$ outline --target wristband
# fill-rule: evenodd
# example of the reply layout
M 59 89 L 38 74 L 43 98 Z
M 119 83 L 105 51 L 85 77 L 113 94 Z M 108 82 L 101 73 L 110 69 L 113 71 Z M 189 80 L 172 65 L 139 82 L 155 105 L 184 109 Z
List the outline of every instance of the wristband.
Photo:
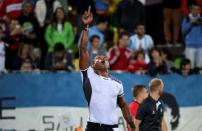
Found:
M 89 25 L 84 25 L 83 28 L 83 30 L 88 31 L 89 29 Z

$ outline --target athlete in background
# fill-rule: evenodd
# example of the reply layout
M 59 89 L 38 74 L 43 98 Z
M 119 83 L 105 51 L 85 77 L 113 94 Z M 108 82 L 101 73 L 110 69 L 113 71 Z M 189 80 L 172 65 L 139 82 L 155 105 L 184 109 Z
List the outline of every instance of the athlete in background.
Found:
M 130 103 L 129 108 L 132 113 L 134 120 L 134 122 L 136 117 L 137 111 L 138 109 L 140 104 L 142 103 L 145 98 L 147 98 L 148 95 L 147 90 L 145 86 L 146 85 L 136 85 L 136 86 L 132 88 L 132 94 L 134 98 L 133 102 Z M 128 130 L 129 131 L 131 131 L 129 127 Z
M 149 96 L 141 103 L 137 113 L 135 123 L 136 127 L 136 131 L 168 131 L 168 129 L 166 123 L 164 119 L 164 110 L 162 101 L 160 99 L 163 93 L 164 84 L 162 80 L 160 79 L 155 78 L 151 80 L 149 84 L 150 92 Z

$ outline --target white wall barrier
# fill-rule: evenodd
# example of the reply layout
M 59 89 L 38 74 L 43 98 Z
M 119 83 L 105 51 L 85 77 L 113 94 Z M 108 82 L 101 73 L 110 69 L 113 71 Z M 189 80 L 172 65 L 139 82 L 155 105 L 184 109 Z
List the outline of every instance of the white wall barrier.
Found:
M 6 111 L 2 111 L 2 116 L 13 116 L 16 118 L 13 120 L 0 120 L 0 131 L 11 131 L 14 129 L 17 131 L 74 131 L 76 126 L 77 127 L 82 127 L 84 131 L 86 123 L 88 113 L 88 109 L 86 108 L 61 107 L 36 107 L 32 108 L 17 108 L 14 110 Z M 179 125 L 176 131 L 202 131 L 202 106 L 198 106 L 200 107 L 191 107 L 181 108 L 180 111 L 181 116 Z M 119 130 L 122 131 L 126 131 L 125 127 L 124 120 L 120 112 L 120 110 L 118 110 L 119 118 Z M 170 114 L 170 110 L 165 111 L 165 117 L 170 131 L 169 120 L 171 119 Z

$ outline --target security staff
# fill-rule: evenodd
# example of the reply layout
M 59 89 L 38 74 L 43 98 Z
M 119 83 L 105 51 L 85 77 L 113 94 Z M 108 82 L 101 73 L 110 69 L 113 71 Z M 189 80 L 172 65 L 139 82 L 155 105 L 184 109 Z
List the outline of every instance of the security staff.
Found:
M 141 103 L 136 116 L 136 120 L 135 123 L 136 127 L 136 131 L 167 131 L 167 126 L 164 119 L 163 118 L 164 113 L 163 108 L 162 101 L 159 100 L 160 96 L 162 96 L 163 92 L 164 85 L 161 79 L 154 78 L 156 79 L 152 79 L 149 84 L 150 91 L 150 95 Z

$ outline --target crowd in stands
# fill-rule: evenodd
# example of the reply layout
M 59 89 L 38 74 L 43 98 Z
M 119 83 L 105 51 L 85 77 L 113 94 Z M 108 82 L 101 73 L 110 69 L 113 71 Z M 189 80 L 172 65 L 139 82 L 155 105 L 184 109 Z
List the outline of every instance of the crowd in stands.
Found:
M 90 26 L 88 34 L 88 47 L 91 64 L 96 55 L 103 54 L 107 56 L 111 66 L 111 70 L 122 72 L 129 72 L 141 75 L 147 74 L 154 76 L 161 74 L 177 73 L 186 76 L 200 73 L 202 68 L 202 14 L 202 0 L 0 0 L 0 71 L 14 71 L 19 70 L 23 72 L 30 72 L 35 70 L 62 71 L 71 71 L 78 70 L 78 47 L 80 43 L 80 34 L 82 30 L 81 16 L 90 4 L 95 19 L 94 23 Z M 174 53 L 173 48 L 182 48 L 184 52 Z

